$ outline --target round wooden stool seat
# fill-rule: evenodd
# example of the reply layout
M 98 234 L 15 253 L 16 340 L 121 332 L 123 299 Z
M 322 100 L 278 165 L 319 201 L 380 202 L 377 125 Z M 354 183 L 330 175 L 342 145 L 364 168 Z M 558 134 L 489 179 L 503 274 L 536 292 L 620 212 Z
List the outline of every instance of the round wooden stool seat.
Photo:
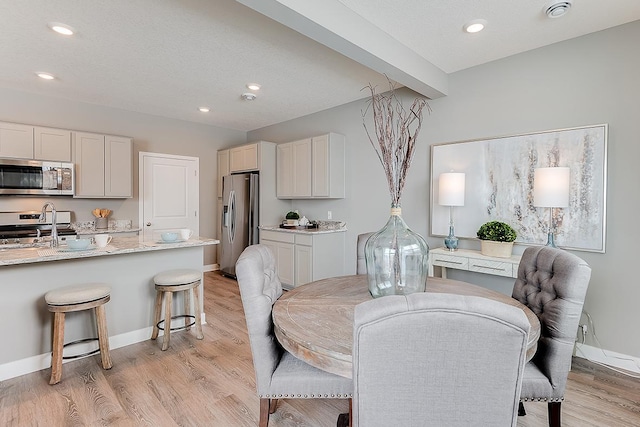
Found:
M 196 339 L 203 339 L 200 310 L 200 304 L 199 287 L 201 282 L 202 274 L 200 271 L 191 269 L 176 269 L 162 272 L 155 275 L 153 279 L 155 284 L 156 297 L 153 332 L 151 338 L 155 340 L 158 336 L 160 330 L 164 331 L 162 350 L 166 350 L 169 346 L 171 331 L 180 330 L 184 329 L 189 330 L 191 326 L 196 326 Z M 172 308 L 173 292 L 184 291 L 184 314 L 172 316 Z M 184 318 L 184 326 L 171 328 L 171 319 Z M 161 316 L 163 300 L 165 307 L 165 315 L 164 320 L 160 320 Z M 193 314 L 191 314 L 191 309 L 190 296 L 193 296 L 194 304 Z
M 51 371 L 50 384 L 55 384 L 61 381 L 63 353 L 65 345 L 89 341 L 98 340 L 99 344 L 99 350 L 66 358 L 75 358 L 100 352 L 103 369 L 110 369 L 112 365 L 109 349 L 109 341 L 104 306 L 110 299 L 111 287 L 103 283 L 89 283 L 91 284 L 74 285 L 56 289 L 48 292 L 44 297 L 49 311 L 54 313 Z M 74 312 L 93 309 L 95 313 L 97 326 L 97 338 L 92 338 L 77 340 L 70 343 L 64 344 L 64 329 L 65 313 Z

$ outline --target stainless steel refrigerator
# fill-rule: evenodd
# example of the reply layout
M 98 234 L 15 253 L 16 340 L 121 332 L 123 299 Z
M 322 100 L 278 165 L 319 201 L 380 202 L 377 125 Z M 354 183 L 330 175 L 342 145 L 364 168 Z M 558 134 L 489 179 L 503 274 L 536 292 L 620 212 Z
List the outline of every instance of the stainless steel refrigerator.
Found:
M 221 250 L 220 267 L 222 274 L 236 279 L 235 264 L 241 253 L 247 246 L 258 243 L 259 207 L 259 177 L 257 173 L 243 173 L 223 176 L 223 203 L 221 219 L 222 223 Z

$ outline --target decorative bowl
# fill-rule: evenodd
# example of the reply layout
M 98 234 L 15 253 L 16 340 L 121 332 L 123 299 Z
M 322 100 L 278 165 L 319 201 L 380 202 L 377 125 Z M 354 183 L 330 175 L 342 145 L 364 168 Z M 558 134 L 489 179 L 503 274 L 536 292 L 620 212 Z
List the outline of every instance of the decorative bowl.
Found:
M 92 240 L 88 239 L 68 239 L 66 240 L 67 246 L 71 249 L 75 249 L 79 250 L 88 248 Z

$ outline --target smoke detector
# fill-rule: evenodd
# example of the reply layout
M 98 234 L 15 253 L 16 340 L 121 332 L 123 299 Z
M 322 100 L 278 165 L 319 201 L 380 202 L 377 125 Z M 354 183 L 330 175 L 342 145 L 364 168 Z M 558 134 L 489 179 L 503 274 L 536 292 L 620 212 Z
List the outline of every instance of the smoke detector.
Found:
M 546 15 L 550 18 L 557 18 L 565 15 L 569 10 L 571 8 L 572 2 L 571 0 L 567 0 L 563 1 L 554 1 L 549 4 L 545 10 Z
M 242 99 L 246 101 L 252 101 L 256 99 L 257 97 L 257 95 L 252 93 L 243 93 L 241 96 Z

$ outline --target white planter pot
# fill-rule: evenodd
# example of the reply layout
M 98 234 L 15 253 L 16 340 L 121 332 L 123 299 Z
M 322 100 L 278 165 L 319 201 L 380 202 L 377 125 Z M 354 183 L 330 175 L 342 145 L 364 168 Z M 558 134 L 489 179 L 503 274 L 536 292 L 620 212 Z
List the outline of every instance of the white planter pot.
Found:
M 481 240 L 481 253 L 486 256 L 503 258 L 507 258 L 511 257 L 513 245 L 513 242 L 498 242 L 486 240 Z

